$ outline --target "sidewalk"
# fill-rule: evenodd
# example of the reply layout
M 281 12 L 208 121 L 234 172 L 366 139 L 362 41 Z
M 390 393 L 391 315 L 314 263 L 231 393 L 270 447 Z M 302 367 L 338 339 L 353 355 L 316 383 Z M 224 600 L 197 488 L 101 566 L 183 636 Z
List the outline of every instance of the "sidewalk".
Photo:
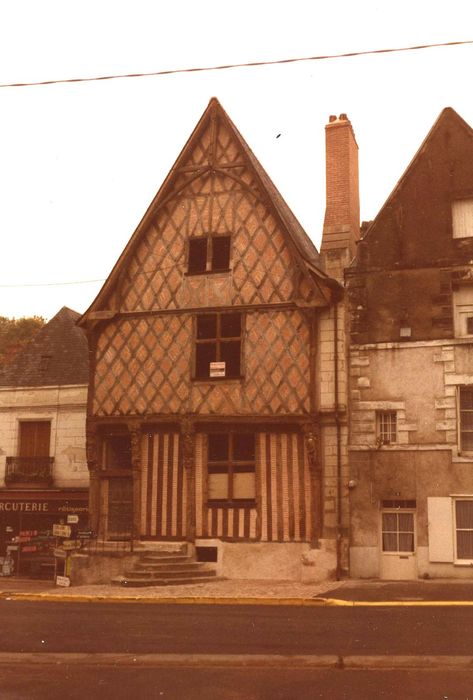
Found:
M 315 584 L 308 584 L 284 581 L 252 580 L 224 580 L 186 585 L 136 588 L 127 588 L 105 584 L 100 585 L 75 586 L 68 588 L 55 586 L 52 581 L 46 581 L 6 577 L 0 579 L 0 599 L 26 599 L 82 601 L 123 601 L 181 603 L 227 603 L 313 605 L 379 605 L 383 603 L 390 605 L 426 605 L 436 601 L 442 604 L 473 604 L 473 581 L 461 581 L 453 579 L 393 582 L 374 580 L 357 580 L 331 581 Z

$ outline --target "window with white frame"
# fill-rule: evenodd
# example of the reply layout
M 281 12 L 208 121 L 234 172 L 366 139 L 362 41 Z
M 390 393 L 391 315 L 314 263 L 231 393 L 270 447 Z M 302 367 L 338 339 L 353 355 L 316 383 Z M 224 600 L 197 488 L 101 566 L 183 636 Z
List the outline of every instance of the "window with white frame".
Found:
M 473 385 L 459 387 L 458 398 L 459 396 L 459 434 L 460 450 L 463 452 L 473 452 Z
M 392 510 L 383 510 L 382 515 L 382 552 L 407 553 L 414 552 L 415 547 L 414 528 L 414 511 L 407 511 L 398 509 Z
M 453 238 L 458 238 L 473 237 L 473 197 L 469 198 L 461 199 L 452 202 L 452 228 Z
M 389 411 L 381 410 L 376 412 L 376 418 L 377 442 L 382 445 L 385 444 L 392 444 L 397 442 L 397 412 L 391 410 Z
M 473 285 L 464 285 L 454 290 L 453 294 L 454 316 L 455 337 L 473 337 Z
M 455 502 L 455 528 L 456 560 L 473 560 L 473 499 L 457 499 Z

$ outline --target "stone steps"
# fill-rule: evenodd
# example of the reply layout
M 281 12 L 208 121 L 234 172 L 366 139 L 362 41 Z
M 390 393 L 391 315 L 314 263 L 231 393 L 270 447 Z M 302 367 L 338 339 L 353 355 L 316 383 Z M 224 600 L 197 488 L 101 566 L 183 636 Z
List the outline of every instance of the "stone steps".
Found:
M 204 563 L 198 562 L 192 557 L 182 552 L 161 550 L 163 551 L 143 551 L 139 560 L 132 570 L 125 571 L 123 575 L 112 579 L 111 584 L 129 587 L 162 586 L 167 585 L 179 585 L 197 583 L 208 580 L 217 580 L 215 569 Z

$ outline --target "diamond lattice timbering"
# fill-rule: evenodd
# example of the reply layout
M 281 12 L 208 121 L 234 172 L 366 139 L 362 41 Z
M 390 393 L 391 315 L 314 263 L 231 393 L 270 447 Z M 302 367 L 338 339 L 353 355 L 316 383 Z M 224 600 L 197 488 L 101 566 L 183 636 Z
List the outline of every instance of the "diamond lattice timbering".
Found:
M 174 413 L 184 412 L 188 402 L 191 352 L 192 320 L 189 316 L 167 316 L 142 319 L 121 320 L 109 325 L 100 336 L 97 346 L 94 401 L 94 414 L 99 415 L 127 415 L 163 412 Z
M 119 320 L 109 325 L 99 337 L 96 359 L 94 414 L 104 416 L 137 415 L 167 413 L 180 414 L 189 412 L 214 415 L 251 414 L 258 413 L 266 415 L 309 412 L 309 333 L 307 321 L 301 312 L 288 310 L 247 314 L 244 341 L 243 381 L 192 382 L 191 373 L 193 350 L 192 315 L 182 315 Z
M 245 388 L 246 400 L 256 413 L 281 413 L 306 412 L 310 411 L 309 400 L 310 374 L 309 368 L 310 360 L 309 350 L 310 346 L 309 327 L 305 316 L 297 311 L 275 311 L 263 313 L 247 314 L 247 333 L 245 349 L 245 371 L 248 378 Z
M 187 156 L 187 160 L 176 173 L 173 183 L 174 196 L 159 208 L 147 228 L 143 232 L 118 281 L 113 300 L 122 311 L 138 311 L 179 308 L 182 298 L 188 298 L 181 290 L 186 283 L 187 255 L 187 241 L 191 237 L 213 234 L 228 234 L 232 236 L 231 271 L 228 275 L 232 289 L 228 303 L 239 304 L 282 302 L 292 299 L 295 287 L 292 258 L 283 233 L 267 205 L 263 203 L 253 170 L 247 164 L 240 147 L 224 124 L 218 123 L 214 145 L 211 149 L 210 126 Z M 203 168 L 210 165 L 212 159 L 213 171 Z M 192 171 L 193 166 L 203 171 Z

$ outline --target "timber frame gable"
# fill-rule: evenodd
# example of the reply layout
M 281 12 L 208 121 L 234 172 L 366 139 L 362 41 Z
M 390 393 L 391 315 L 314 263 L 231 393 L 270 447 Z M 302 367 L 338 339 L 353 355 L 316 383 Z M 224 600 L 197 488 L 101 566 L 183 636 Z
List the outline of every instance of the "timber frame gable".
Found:
M 323 307 L 329 305 L 342 290 L 323 270 L 317 251 L 243 138 L 216 98 L 212 98 L 208 106 L 95 300 L 79 322 L 84 325 L 120 314 L 159 310 L 206 305 L 211 306 L 213 288 L 217 287 L 216 294 L 219 298 L 223 288 L 230 303 L 239 305 L 295 302 L 303 306 Z M 210 290 L 187 278 L 188 238 L 209 235 L 221 236 L 227 234 L 237 225 L 243 230 L 248 222 L 244 218 L 255 214 L 261 218 L 256 225 L 260 232 L 253 247 L 248 239 L 240 242 L 241 254 L 248 256 L 246 246 L 250 246 L 251 262 L 241 260 L 232 272 L 236 287 L 233 298 L 228 298 L 228 276 L 220 275 L 219 284 L 212 284 Z M 277 269 L 263 269 L 257 259 L 264 252 L 268 255 L 268 246 L 273 248 L 272 264 Z M 259 292 L 248 289 L 248 276 L 266 277 Z M 287 279 L 288 267 L 294 269 L 294 279 L 290 285 Z M 235 204 L 235 196 L 239 197 L 240 203 Z

